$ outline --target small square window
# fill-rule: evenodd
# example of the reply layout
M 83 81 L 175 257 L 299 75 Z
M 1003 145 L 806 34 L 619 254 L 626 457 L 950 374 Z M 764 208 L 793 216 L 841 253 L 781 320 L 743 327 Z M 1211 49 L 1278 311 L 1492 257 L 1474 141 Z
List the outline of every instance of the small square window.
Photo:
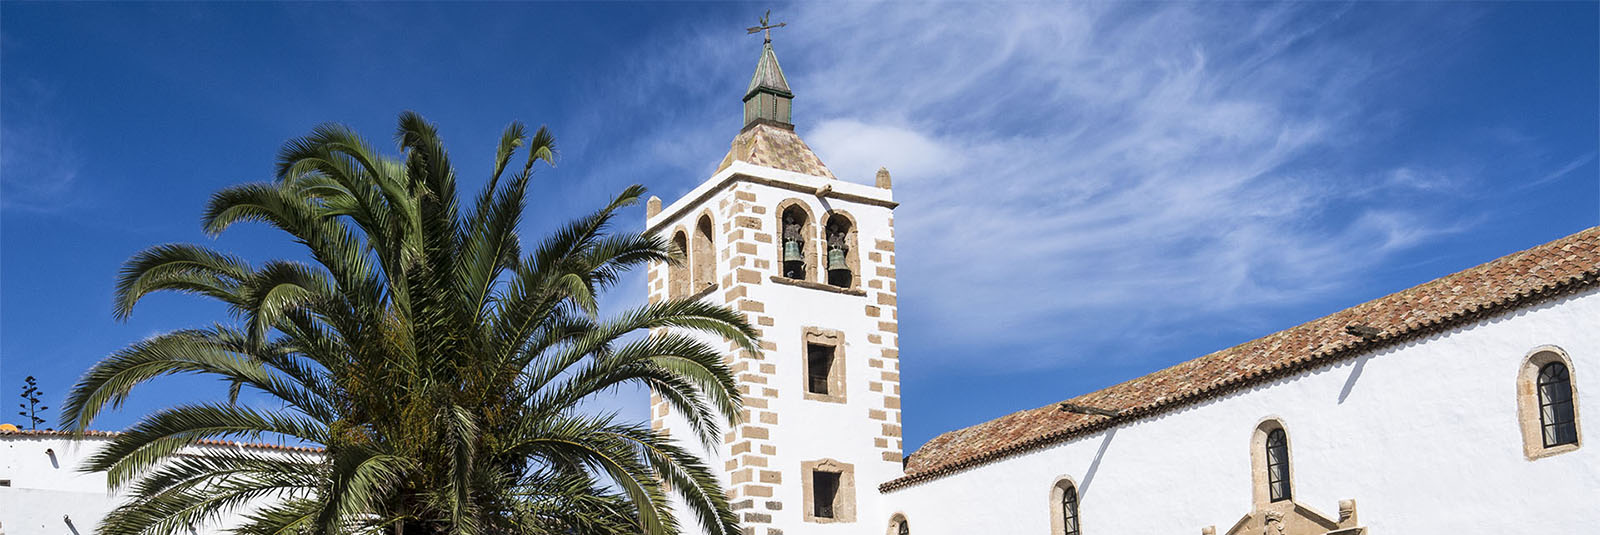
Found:
M 802 485 L 804 502 L 802 509 L 803 521 L 813 523 L 852 523 L 856 521 L 856 514 L 854 466 L 831 459 L 801 462 Z
M 839 331 L 814 327 L 806 327 L 803 331 L 797 365 L 802 369 L 803 385 L 799 385 L 805 400 L 835 403 L 845 403 L 847 386 L 846 375 L 846 358 L 843 333 Z
M 835 518 L 835 506 L 839 488 L 840 474 L 836 472 L 817 471 L 813 472 L 813 495 L 814 510 L 813 515 L 817 518 L 825 518 L 830 519 Z

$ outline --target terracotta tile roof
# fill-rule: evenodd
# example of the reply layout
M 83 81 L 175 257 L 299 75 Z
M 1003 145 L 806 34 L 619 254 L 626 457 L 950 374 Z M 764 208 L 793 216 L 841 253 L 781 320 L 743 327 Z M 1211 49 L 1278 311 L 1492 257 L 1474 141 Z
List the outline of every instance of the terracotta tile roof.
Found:
M 882 484 L 879 490 L 885 492 L 1087 435 L 1119 424 L 1157 415 L 1186 405 L 1368 352 L 1374 349 L 1595 286 L 1600 279 L 1600 227 L 1593 227 L 1569 236 L 1401 291 L 1240 345 L 1212 353 L 1136 379 L 1067 400 L 1071 404 L 1119 412 L 1114 416 L 1062 412 L 1057 404 L 1015 413 L 967 428 L 945 433 L 926 443 L 908 459 L 905 476 Z M 1346 330 L 1355 324 L 1376 328 L 1376 334 L 1365 338 Z
M 792 130 L 764 123 L 757 123 L 742 132 L 732 141 L 730 150 L 718 167 L 718 172 L 728 168 L 734 160 L 819 177 L 836 178 L 809 147 Z
M 323 453 L 323 449 L 319 448 L 296 446 L 288 446 L 259 443 L 246 443 L 217 440 L 201 440 L 197 444 L 203 446 L 239 447 L 253 449 L 307 453 Z M 41 430 L 20 430 L 14 431 L 0 430 L 0 437 L 7 435 L 15 435 L 29 437 L 74 438 L 74 433 L 68 431 Z M 86 431 L 80 436 L 94 438 L 114 438 L 121 434 L 117 432 L 103 431 Z

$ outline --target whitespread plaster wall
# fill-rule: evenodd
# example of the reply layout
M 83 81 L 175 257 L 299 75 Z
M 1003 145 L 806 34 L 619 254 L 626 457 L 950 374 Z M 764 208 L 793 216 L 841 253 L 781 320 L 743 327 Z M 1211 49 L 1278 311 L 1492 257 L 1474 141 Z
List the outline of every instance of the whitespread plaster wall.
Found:
M 66 535 L 91 535 L 103 517 L 127 498 L 124 494 L 108 490 L 106 473 L 84 473 L 79 470 L 85 460 L 111 441 L 108 437 L 94 436 L 77 442 L 62 436 L 0 433 L 0 480 L 5 480 L 9 485 L 0 487 L 0 533 L 11 535 L 59 534 Z M 240 513 L 225 516 L 213 524 L 195 527 L 195 535 L 221 534 L 241 520 Z M 190 448 L 185 452 L 199 455 L 240 446 L 210 445 Z M 309 454 L 266 451 L 265 455 L 305 455 Z
M 897 308 L 890 192 L 875 187 L 736 163 L 646 221 L 649 229 L 674 229 L 709 209 L 715 221 L 719 288 L 703 298 L 744 311 L 761 333 L 763 352 L 758 358 L 729 352 L 747 402 L 745 425 L 733 431 L 710 453 L 749 532 L 755 535 L 801 535 L 848 534 L 880 531 L 887 516 L 880 509 L 877 484 L 902 475 L 901 458 Z M 807 284 L 778 280 L 781 233 L 776 210 L 789 203 L 803 204 L 818 230 L 829 212 L 844 211 L 855 221 L 859 273 L 854 289 L 826 287 L 815 260 Z M 804 518 L 805 490 L 802 466 L 830 458 L 853 466 L 855 521 L 809 522 Z M 844 402 L 805 399 L 805 331 L 835 331 L 843 337 Z M 654 424 L 678 438 L 692 440 L 688 426 L 680 417 L 653 399 Z M 667 287 L 665 267 L 652 265 L 649 281 L 651 300 L 661 299 Z M 823 250 L 820 231 L 808 251 Z

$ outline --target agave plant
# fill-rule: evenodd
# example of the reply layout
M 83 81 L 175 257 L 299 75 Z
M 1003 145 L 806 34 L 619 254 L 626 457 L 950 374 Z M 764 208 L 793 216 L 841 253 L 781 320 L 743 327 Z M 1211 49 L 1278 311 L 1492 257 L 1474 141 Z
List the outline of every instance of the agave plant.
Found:
M 701 443 L 710 445 L 739 412 L 740 400 L 722 356 L 729 350 L 758 350 L 753 330 L 736 311 L 695 301 L 669 299 L 600 319 L 596 300 L 628 270 L 649 262 L 677 262 L 682 255 L 658 236 L 612 228 L 620 209 L 635 204 L 645 190 L 633 185 L 599 211 L 568 223 L 525 252 L 518 231 L 535 165 L 553 161 L 553 138 L 544 127 L 531 135 L 515 122 L 502 135 L 487 185 L 466 210 L 458 203 L 456 176 L 434 126 L 410 112 L 401 115 L 397 135 L 401 158 L 384 158 L 350 129 L 328 124 L 282 147 L 274 181 L 233 186 L 214 194 L 203 215 L 204 229 L 214 236 L 243 221 L 266 223 L 304 246 L 311 261 L 275 260 L 256 265 L 200 245 L 168 244 L 147 249 L 127 261 L 117 285 L 115 316 L 126 319 L 144 296 L 163 291 L 198 295 L 225 303 L 232 316 L 208 328 L 180 330 L 135 343 L 95 364 L 75 386 L 63 411 L 62 426 L 82 432 L 105 409 L 120 406 L 136 386 L 167 375 L 210 375 L 230 385 L 230 399 L 170 407 L 145 416 L 90 458 L 85 470 L 107 472 L 110 485 L 128 491 L 130 499 L 103 519 L 99 534 L 187 534 L 190 527 L 228 522 L 238 533 L 487 533 L 677 533 L 682 524 L 668 504 L 672 494 L 707 533 L 737 534 L 737 520 L 711 471 L 697 455 L 641 424 L 578 410 L 584 401 L 623 385 L 646 385 L 697 428 Z M 320 454 L 210 448 L 205 455 L 183 455 L 205 439 L 285 440 L 322 449 Z M 248 389 L 273 402 L 241 406 L 237 396 Z M 503 178 L 519 148 L 527 151 L 521 170 Z

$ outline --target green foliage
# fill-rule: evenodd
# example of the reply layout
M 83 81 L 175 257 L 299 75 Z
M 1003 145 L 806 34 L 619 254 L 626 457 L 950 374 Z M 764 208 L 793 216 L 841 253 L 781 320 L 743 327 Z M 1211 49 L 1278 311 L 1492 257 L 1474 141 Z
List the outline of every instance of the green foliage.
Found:
M 105 409 L 119 407 L 139 384 L 169 375 L 196 374 L 218 378 L 231 386 L 230 400 L 171 407 L 146 416 L 88 461 L 86 470 L 107 472 L 111 486 L 128 490 L 132 499 L 106 517 L 99 534 L 173 534 L 236 512 L 243 519 L 232 529 L 243 534 L 441 533 L 464 534 L 673 534 L 681 525 L 667 501 L 674 493 L 705 531 L 733 535 L 739 526 L 712 472 L 694 453 L 641 424 L 578 411 L 584 401 L 624 385 L 646 385 L 662 396 L 712 445 L 740 411 L 740 399 L 715 337 L 731 341 L 734 350 L 757 350 L 753 330 L 738 312 L 697 302 L 671 299 L 600 319 L 597 301 L 626 271 L 654 261 L 678 262 L 681 254 L 657 236 L 613 229 L 614 219 L 645 192 L 629 187 L 604 208 L 564 225 L 529 247 L 518 234 L 535 165 L 554 158 L 554 139 L 544 127 L 531 135 L 514 123 L 501 136 L 488 185 L 467 205 L 458 202 L 455 171 L 433 126 L 414 113 L 404 113 L 396 135 L 402 157 L 385 159 L 350 129 L 330 124 L 283 145 L 274 182 L 232 186 L 216 193 L 204 211 L 203 226 L 213 236 L 240 222 L 266 223 L 305 247 L 313 262 L 271 261 L 258 266 L 200 245 L 172 244 L 145 249 L 127 262 L 118 281 L 114 315 L 126 319 L 144 296 L 163 291 L 193 294 L 225 303 L 232 318 L 211 327 L 170 332 L 131 345 L 94 365 L 72 390 L 61 425 L 82 432 Z M 178 454 L 206 439 L 277 439 L 321 447 L 323 452 L 215 450 L 201 457 Z M 234 402 L 246 390 L 266 395 L 282 408 L 243 407 Z M 519 149 L 527 156 L 504 177 Z

